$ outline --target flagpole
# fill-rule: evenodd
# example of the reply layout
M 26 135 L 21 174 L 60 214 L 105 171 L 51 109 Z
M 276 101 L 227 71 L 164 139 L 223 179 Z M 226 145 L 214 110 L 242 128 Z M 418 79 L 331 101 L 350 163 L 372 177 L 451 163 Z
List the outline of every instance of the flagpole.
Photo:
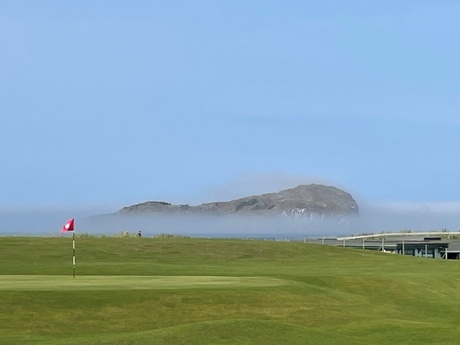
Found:
M 63 225 L 62 232 L 65 232 L 72 231 L 72 235 L 73 251 L 73 256 L 72 260 L 73 266 L 73 278 L 75 278 L 76 272 L 75 273 L 76 261 L 75 241 L 75 233 L 74 218 L 71 218 L 64 226 Z
M 72 238 L 73 242 L 73 278 L 75 278 L 76 268 L 76 258 L 75 241 L 75 233 L 73 230 L 72 234 L 73 234 Z

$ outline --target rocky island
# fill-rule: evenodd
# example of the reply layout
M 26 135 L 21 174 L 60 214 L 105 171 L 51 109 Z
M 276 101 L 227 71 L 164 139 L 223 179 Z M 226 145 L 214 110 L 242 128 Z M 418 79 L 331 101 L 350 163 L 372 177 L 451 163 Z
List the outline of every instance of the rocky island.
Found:
M 123 215 L 175 214 L 203 214 L 226 215 L 274 215 L 297 216 L 318 216 L 357 215 L 359 211 L 358 205 L 350 194 L 336 187 L 317 184 L 311 184 L 307 185 L 300 185 L 294 188 L 284 190 L 277 192 L 251 196 L 229 201 L 222 201 L 206 203 L 194 206 L 186 205 L 176 205 L 162 201 L 149 201 L 125 207 L 116 212 L 116 214 Z

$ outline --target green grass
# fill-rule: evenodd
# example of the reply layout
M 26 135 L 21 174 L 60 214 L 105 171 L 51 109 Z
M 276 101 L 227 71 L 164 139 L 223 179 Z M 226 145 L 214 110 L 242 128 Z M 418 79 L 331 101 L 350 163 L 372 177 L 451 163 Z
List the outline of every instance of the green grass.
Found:
M 0 237 L 0 344 L 118 344 L 389 344 L 458 344 L 460 337 L 460 262 L 406 257 L 374 252 L 299 243 L 229 240 L 77 237 L 77 277 L 72 279 L 71 238 Z
M 255 287 L 290 285 L 293 283 L 286 280 L 264 277 L 235 277 L 213 276 L 78 276 L 78 280 L 69 276 L 45 275 L 2 275 L 0 278 L 0 290 L 52 291 L 73 290 L 112 290 L 129 289 L 134 290 L 157 289 L 189 289 L 194 288 L 203 289 Z

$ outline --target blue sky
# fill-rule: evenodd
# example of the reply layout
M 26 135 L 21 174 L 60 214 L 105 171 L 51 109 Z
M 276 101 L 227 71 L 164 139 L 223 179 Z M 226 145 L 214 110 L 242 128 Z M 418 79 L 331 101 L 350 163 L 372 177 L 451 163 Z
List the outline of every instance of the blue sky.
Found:
M 111 209 L 148 200 L 163 200 L 180 203 L 196 203 L 272 191 L 302 183 L 319 182 L 344 188 L 357 198 L 376 203 L 460 202 L 460 44 L 460 5 L 457 1 L 389 0 L 384 2 L 353 0 L 305 1 L 13 1 L 0 1 L 0 144 L 2 148 L 0 178 L 0 208 L 43 207 L 105 207 Z

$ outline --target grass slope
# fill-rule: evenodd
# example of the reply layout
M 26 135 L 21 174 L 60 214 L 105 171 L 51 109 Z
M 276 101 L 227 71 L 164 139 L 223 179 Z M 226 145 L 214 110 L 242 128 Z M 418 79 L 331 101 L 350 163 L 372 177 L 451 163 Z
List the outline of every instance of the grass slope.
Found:
M 405 344 L 457 344 L 460 337 L 460 262 L 397 256 L 374 252 L 298 243 L 227 240 L 123 238 L 77 238 L 77 278 L 71 278 L 71 238 L 0 237 L 0 344 L 270 344 L 385 344 L 393 342 Z

